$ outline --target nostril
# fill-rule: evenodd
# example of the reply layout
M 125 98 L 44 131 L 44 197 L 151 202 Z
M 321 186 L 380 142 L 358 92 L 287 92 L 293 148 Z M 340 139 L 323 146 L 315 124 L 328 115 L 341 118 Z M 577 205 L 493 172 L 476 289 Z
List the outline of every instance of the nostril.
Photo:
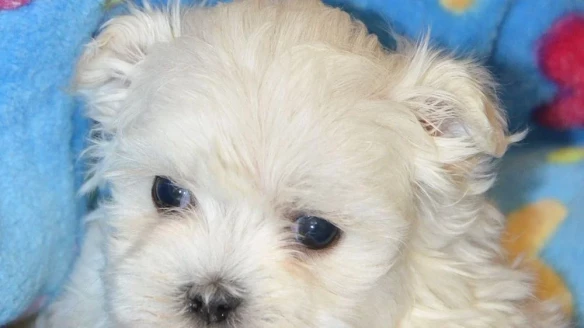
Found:
M 219 303 L 214 306 L 214 309 L 211 309 L 210 312 L 211 315 L 213 320 L 210 322 L 221 322 L 227 319 L 231 311 L 235 309 L 236 305 L 225 302 L 226 303 Z
M 226 304 L 219 304 L 217 307 L 217 312 L 229 312 L 231 309 L 230 305 Z
M 196 296 L 190 299 L 189 307 L 191 311 L 196 312 L 202 311 L 204 306 L 204 302 L 202 297 L 200 295 L 196 295 Z

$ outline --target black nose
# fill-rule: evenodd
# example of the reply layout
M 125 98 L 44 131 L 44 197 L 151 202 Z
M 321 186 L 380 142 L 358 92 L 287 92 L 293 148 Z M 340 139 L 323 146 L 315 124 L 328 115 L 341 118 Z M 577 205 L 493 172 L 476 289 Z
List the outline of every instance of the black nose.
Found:
M 201 295 L 195 295 L 190 298 L 190 302 L 189 306 L 191 311 L 208 324 L 217 323 L 225 321 L 240 304 L 242 300 L 229 296 L 212 296 L 207 300 Z

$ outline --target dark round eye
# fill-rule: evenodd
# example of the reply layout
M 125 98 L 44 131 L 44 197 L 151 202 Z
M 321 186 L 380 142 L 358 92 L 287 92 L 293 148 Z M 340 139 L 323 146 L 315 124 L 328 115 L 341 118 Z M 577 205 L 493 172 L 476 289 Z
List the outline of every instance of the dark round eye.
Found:
M 333 243 L 340 232 L 339 228 L 326 220 L 318 217 L 304 215 L 296 218 L 296 239 L 308 248 L 317 250 L 325 248 Z
M 176 185 L 166 177 L 156 176 L 152 189 L 152 196 L 155 206 L 160 209 L 186 208 L 192 201 L 192 197 L 190 191 L 189 191 Z

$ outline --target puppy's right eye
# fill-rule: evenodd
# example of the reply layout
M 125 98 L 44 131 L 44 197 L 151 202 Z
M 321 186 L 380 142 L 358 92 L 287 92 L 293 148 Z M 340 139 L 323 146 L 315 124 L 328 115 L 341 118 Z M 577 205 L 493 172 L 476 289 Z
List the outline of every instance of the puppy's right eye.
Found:
M 340 229 L 325 219 L 319 217 L 306 215 L 302 215 L 297 218 L 295 223 L 296 237 L 297 241 L 301 243 L 309 249 L 320 250 L 329 247 L 337 239 L 340 234 Z
M 166 177 L 156 176 L 152 188 L 152 196 L 155 206 L 159 209 L 163 209 L 170 210 L 174 208 L 184 209 L 193 201 L 190 190 L 179 187 Z

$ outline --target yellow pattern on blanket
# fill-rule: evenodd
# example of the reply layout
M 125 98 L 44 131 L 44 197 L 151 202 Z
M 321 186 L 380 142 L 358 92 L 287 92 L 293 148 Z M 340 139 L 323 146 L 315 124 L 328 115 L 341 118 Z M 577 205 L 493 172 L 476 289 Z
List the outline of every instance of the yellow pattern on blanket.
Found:
M 544 300 L 554 299 L 560 302 L 565 312 L 571 315 L 573 308 L 572 295 L 559 275 L 539 257 L 539 252 L 545 245 L 568 214 L 565 206 L 558 201 L 550 199 L 532 203 L 509 214 L 506 229 L 502 239 L 502 243 L 508 253 L 510 261 L 522 260 L 537 274 L 535 296 Z

